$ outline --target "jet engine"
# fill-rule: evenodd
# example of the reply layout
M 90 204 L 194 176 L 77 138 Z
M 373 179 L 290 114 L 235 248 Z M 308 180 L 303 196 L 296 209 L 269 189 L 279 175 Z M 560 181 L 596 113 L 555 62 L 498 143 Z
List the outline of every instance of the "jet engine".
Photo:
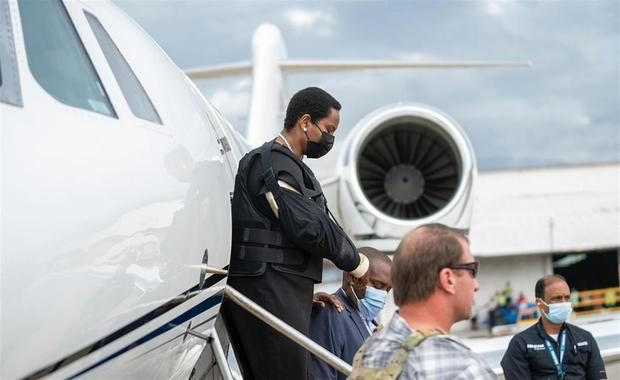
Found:
M 445 114 L 428 106 L 417 104 L 396 104 L 379 109 L 364 117 L 354 128 L 339 159 L 340 175 L 338 190 L 339 216 L 347 232 L 359 244 L 365 241 L 380 249 L 393 250 L 404 234 L 419 225 L 430 223 L 441 223 L 466 231 L 470 228 L 473 184 L 476 172 L 476 163 L 471 143 L 457 123 Z

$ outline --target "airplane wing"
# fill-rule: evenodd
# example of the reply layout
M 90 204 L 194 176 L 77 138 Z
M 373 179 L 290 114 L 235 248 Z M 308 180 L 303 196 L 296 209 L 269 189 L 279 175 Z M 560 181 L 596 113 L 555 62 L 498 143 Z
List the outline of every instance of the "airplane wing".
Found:
M 532 63 L 528 61 L 422 61 L 400 60 L 284 60 L 279 62 L 280 69 L 284 73 L 315 72 L 333 72 L 352 71 L 366 69 L 444 69 L 467 68 L 516 68 L 531 67 Z M 184 70 L 190 79 L 204 79 L 246 75 L 250 75 L 253 67 L 249 61 L 229 64 L 193 68 Z
M 331 72 L 354 71 L 364 69 L 443 69 L 466 68 L 504 68 L 527 67 L 531 67 L 531 62 L 523 61 L 424 61 L 402 60 L 343 60 L 335 61 L 327 60 L 323 61 L 315 60 L 286 60 L 280 62 L 280 66 L 283 72 L 289 73 L 310 71 L 317 72 L 323 72 L 327 71 Z
M 188 77 L 194 80 L 199 79 L 203 79 L 227 77 L 233 76 L 250 75 L 252 70 L 252 66 L 250 62 L 237 62 L 239 63 L 223 64 L 225 65 L 208 66 L 186 69 L 185 72 Z

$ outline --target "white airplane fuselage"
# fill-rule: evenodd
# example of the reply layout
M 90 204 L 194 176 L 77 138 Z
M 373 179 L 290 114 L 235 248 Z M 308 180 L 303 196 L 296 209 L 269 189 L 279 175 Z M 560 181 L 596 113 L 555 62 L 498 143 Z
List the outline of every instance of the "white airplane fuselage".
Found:
M 10 16 L 17 70 L 12 75 L 2 61 L 3 86 L 12 79 L 20 91 L 21 104 L 0 103 L 2 154 L 2 184 L 1 337 L 0 378 L 50 377 L 143 378 L 187 378 L 205 342 L 186 333 L 188 328 L 203 333 L 213 326 L 221 302 L 224 277 L 201 272 L 201 263 L 221 269 L 228 265 L 231 229 L 230 196 L 240 150 L 225 147 L 227 141 L 237 140 L 227 122 L 209 105 L 183 73 L 137 25 L 110 3 L 69 1 L 59 4 L 67 10 L 49 18 L 68 18 L 98 76 L 114 112 L 112 116 L 67 104 L 54 93 L 53 84 L 33 74 L 39 50 L 58 48 L 37 44 L 32 29 L 46 20 L 25 20 L 27 4 L 1 1 L 2 11 Z M 151 122 L 135 115 L 85 16 L 95 17 L 107 32 L 140 83 L 162 122 Z M 59 64 L 50 56 L 49 67 Z

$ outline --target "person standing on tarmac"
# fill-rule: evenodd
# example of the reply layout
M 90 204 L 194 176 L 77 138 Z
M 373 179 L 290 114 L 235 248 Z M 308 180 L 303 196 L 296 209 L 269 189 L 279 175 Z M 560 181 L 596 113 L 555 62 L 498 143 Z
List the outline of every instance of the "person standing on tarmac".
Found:
M 566 322 L 572 311 L 569 287 L 564 277 L 560 275 L 548 275 L 538 280 L 535 286 L 536 303 L 541 312 L 542 316 L 536 324 L 517 334 L 512 338 L 501 362 L 506 380 L 540 380 L 553 379 L 566 380 L 570 379 L 601 380 L 607 379 L 606 370 L 597 344 L 592 334 L 585 330 Z
M 321 88 L 311 87 L 297 92 L 291 99 L 287 108 L 283 129 L 278 137 L 251 151 L 241 159 L 236 179 L 232 207 L 233 239 L 228 284 L 288 324 L 307 336 L 309 332 L 314 284 L 321 281 L 323 257 L 328 259 L 343 271 L 352 272 L 355 281 L 367 282 L 368 260 L 357 249 L 329 212 L 320 184 L 309 167 L 302 161 L 303 157 L 320 158 L 332 148 L 339 123 L 341 104 Z M 310 356 L 308 352 L 230 301 L 225 301 L 222 306 L 222 314 L 244 379 L 309 379 Z

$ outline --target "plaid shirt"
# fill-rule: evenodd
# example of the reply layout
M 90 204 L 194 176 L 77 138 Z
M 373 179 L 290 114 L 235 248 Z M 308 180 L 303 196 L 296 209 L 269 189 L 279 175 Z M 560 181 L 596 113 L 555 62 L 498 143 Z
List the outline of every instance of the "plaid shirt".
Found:
M 456 337 L 449 335 L 436 335 L 428 338 L 417 347 L 409 353 L 405 367 L 398 379 L 424 379 L 428 380 L 437 379 L 461 380 L 470 379 L 474 380 L 498 379 L 493 371 L 485 361 L 474 353 Z M 402 343 L 412 332 L 408 324 L 399 314 L 395 313 L 391 320 L 385 328 L 370 337 L 363 356 L 361 366 L 375 368 L 385 368 L 394 354 L 400 349 Z

